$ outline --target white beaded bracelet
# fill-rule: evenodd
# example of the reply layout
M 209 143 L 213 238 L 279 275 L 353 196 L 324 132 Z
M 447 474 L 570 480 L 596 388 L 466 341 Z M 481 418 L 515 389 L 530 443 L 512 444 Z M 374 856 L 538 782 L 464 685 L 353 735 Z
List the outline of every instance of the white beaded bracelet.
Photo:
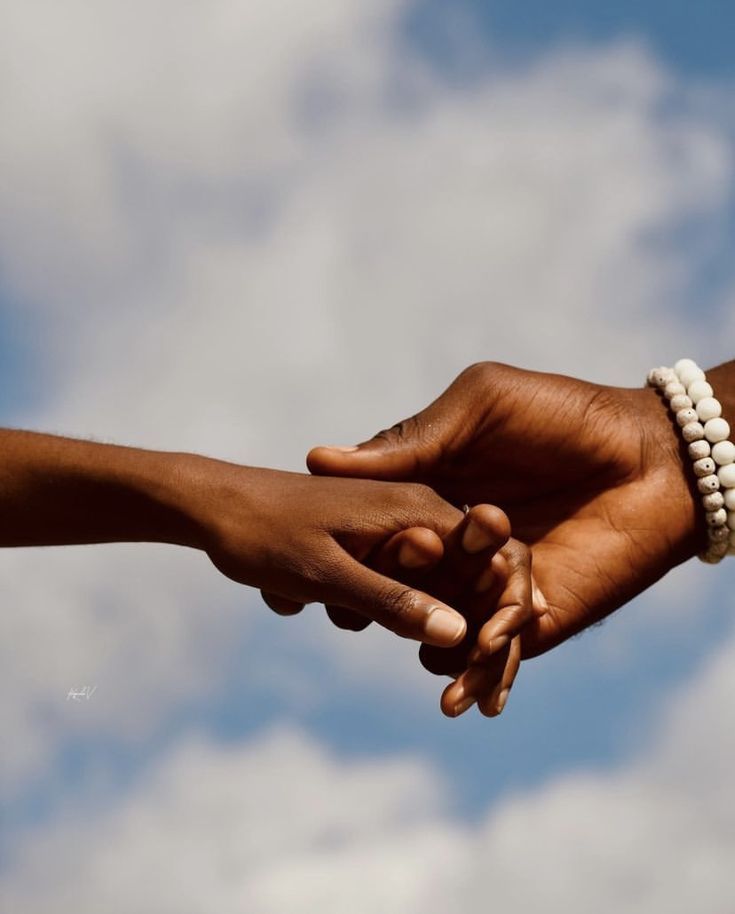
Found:
M 722 408 L 705 376 L 704 372 L 693 360 L 684 358 L 678 361 L 673 368 L 662 367 L 653 369 L 648 374 L 648 385 L 660 390 L 668 402 L 687 445 L 703 506 L 705 510 L 708 530 L 708 548 L 698 556 L 702 561 L 712 564 L 719 563 L 726 554 L 735 555 L 735 445 L 730 439 L 730 426 L 722 416 Z

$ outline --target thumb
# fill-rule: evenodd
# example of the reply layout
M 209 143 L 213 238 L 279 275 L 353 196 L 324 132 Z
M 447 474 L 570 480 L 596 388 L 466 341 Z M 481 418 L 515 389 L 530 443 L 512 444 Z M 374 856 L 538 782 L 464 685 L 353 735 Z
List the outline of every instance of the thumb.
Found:
M 339 581 L 328 601 L 353 610 L 374 621 L 400 636 L 417 640 L 440 647 L 450 647 L 455 645 L 465 636 L 467 628 L 464 617 L 447 605 L 423 592 L 404 585 L 371 569 L 344 553 L 344 560 L 340 569 Z
M 431 462 L 430 448 L 423 432 L 423 414 L 419 414 L 377 434 L 369 440 L 358 445 L 349 447 L 333 446 L 321 446 L 313 448 L 307 456 L 307 467 L 313 475 L 345 476 L 389 480 L 405 480 L 415 478 L 420 468 Z

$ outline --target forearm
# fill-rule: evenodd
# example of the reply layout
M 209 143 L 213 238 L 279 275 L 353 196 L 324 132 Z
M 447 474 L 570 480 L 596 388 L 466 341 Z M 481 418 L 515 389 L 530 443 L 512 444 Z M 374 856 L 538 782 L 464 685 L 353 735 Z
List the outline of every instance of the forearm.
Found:
M 0 546 L 30 546 L 135 541 L 163 542 L 199 546 L 199 532 L 184 509 L 181 494 L 181 455 L 96 443 L 22 431 L 0 430 Z

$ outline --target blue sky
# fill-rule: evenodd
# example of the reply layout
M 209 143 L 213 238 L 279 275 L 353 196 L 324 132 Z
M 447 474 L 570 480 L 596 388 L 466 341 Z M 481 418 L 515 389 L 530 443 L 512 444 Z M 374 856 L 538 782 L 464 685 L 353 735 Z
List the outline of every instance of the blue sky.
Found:
M 497 109 L 472 94 L 499 85 L 518 105 L 521 141 L 558 77 L 552 61 L 560 59 L 604 89 L 627 67 L 644 88 L 625 97 L 620 142 L 640 136 L 641 163 L 627 145 L 633 191 L 628 190 L 626 166 L 614 163 L 609 177 L 624 205 L 609 212 L 624 228 L 580 265 L 578 303 L 561 238 L 586 238 L 586 221 L 543 235 L 509 272 L 510 306 L 503 297 L 506 272 L 485 272 L 485 253 L 472 248 L 478 233 L 488 232 L 488 263 L 517 229 L 513 216 L 528 206 L 528 234 L 574 210 L 565 196 L 569 175 L 525 164 L 538 196 L 550 192 L 538 215 L 524 195 L 503 203 L 502 185 L 521 180 L 511 167 L 497 188 L 483 170 L 455 216 L 451 191 L 443 196 L 444 161 L 459 162 L 441 130 L 413 138 L 410 125 L 384 116 L 362 62 L 361 14 L 339 27 L 359 34 L 346 56 L 328 60 L 355 98 L 348 127 L 302 148 L 298 130 L 268 133 L 270 114 L 291 102 L 266 86 L 256 131 L 246 117 L 259 92 L 228 100 L 229 70 L 209 95 L 186 83 L 192 109 L 179 121 L 157 53 L 143 59 L 142 94 L 127 96 L 131 75 L 100 57 L 100 96 L 68 89 L 70 153 L 59 152 L 62 191 L 42 210 L 25 203 L 56 168 L 19 154 L 18 175 L 27 180 L 0 235 L 0 405 L 8 425 L 60 429 L 105 439 L 196 449 L 297 468 L 306 449 L 343 426 L 345 442 L 401 417 L 385 413 L 428 402 L 462 365 L 491 354 L 541 367 L 638 384 L 630 369 L 644 356 L 731 356 L 734 214 L 724 161 L 732 154 L 733 123 L 716 114 L 733 85 L 735 8 L 729 3 L 489 3 L 431 0 L 401 11 L 405 58 L 417 53 L 438 77 L 426 97 L 458 132 L 472 104 L 491 125 Z M 716 651 L 733 637 L 729 572 L 686 568 L 602 625 L 523 668 L 503 718 L 489 722 L 475 713 L 451 722 L 437 712 L 441 683 L 399 678 L 399 662 L 414 662 L 407 644 L 396 650 L 380 632 L 364 636 L 368 668 L 334 658 L 342 643 L 359 652 L 361 635 L 332 632 L 317 606 L 292 621 L 271 617 L 254 594 L 217 581 L 202 558 L 157 565 L 159 553 L 129 553 L 127 565 L 86 551 L 91 566 L 48 561 L 45 554 L 5 558 L 7 576 L 35 570 L 33 589 L 10 577 L 19 615 L 9 625 L 27 668 L 9 686 L 32 683 L 27 720 L 54 719 L 52 748 L 39 746 L 40 769 L 2 798 L 8 843 L 28 825 L 62 829 L 68 805 L 114 807 L 192 733 L 202 733 L 217 747 L 248 746 L 275 724 L 302 730 L 343 760 L 367 759 L 375 766 L 408 753 L 443 773 L 459 822 L 474 821 L 511 796 L 581 770 L 621 771 L 655 743 L 671 698 L 702 676 Z M 101 674 L 99 719 L 78 726 L 57 714 L 66 661 Z M 422 173 L 426 148 L 442 180 L 417 178 L 416 217 L 383 189 L 397 173 L 395 191 Z M 148 719 L 104 694 L 123 690 L 128 676 L 131 688 L 164 695 Z M 513 115 L 494 134 L 468 134 L 467 149 L 487 141 L 501 170 L 506 136 L 514 143 Z M 269 209 L 263 226 L 238 226 L 230 189 L 242 186 L 246 206 Z M 136 192 L 121 202 L 115 197 L 138 180 L 128 170 L 110 192 L 104 180 L 126 156 L 141 169 Z M 504 215 L 497 226 L 475 216 L 470 204 L 485 188 Z M 553 125 L 553 110 L 547 119 L 562 160 L 574 161 L 574 140 Z M 449 304 L 431 298 L 431 287 L 467 267 L 467 286 L 447 280 Z M 534 272 L 550 298 L 521 314 Z M 437 251 L 438 274 L 414 255 L 412 235 Z M 712 198 L 699 206 L 675 185 L 680 173 Z M 103 167 L 74 166 L 89 149 L 113 148 Z M 376 360 L 371 317 L 394 335 Z M 676 156 L 693 161 L 645 195 Z M 563 51 L 571 45 L 602 61 L 600 72 Z M 591 190 L 590 236 L 607 211 Z M 173 103 L 148 110 L 150 85 Z M 78 239 L 62 220 L 78 204 Z M 630 38 L 642 45 L 642 58 L 618 49 Z M 41 63 L 29 48 L 27 62 L 45 86 Z M 225 126 L 207 119 L 224 97 Z M 243 35 L 260 26 L 241 8 Z M 165 10 L 150 32 L 164 41 Z M 31 225 L 32 255 L 17 241 Z M 463 187 L 456 173 L 446 170 L 447 188 Z M 20 618 L 25 605 L 35 607 L 33 624 Z M 33 648 L 36 638 L 49 641 L 48 656 Z M 550 97 L 561 107 L 575 86 Z M 419 211 L 438 186 L 436 207 Z M 192 661 L 191 685 L 178 667 Z M 162 51 L 180 64 L 176 43 Z M 382 247 L 398 253 L 384 268 Z M 538 83 L 527 73 L 548 65 Z M 509 245 L 508 262 L 526 249 Z M 643 255 L 645 232 L 657 235 Z M 94 33 L 103 48 L 106 22 Z M 242 359 L 231 339 L 242 335 Z M 48 630 L 38 599 L 48 605 Z M 211 185 L 211 201 L 196 195 Z
M 628 0 L 612 3 L 589 3 L 582 0 L 562 0 L 552 3 L 537 0 L 521 3 L 459 0 L 451 6 L 456 10 L 462 10 L 494 49 L 512 60 L 532 58 L 551 46 L 562 43 L 604 44 L 615 40 L 633 38 L 645 41 L 665 64 L 687 76 L 726 79 L 735 76 L 735 61 L 732 54 L 731 40 L 735 24 L 735 10 L 729 0 L 704 0 L 695 4 L 679 0 L 656 0 L 644 3 Z M 439 0 L 416 4 L 409 18 L 409 31 L 416 41 L 439 57 L 451 53 L 446 30 L 446 5 Z

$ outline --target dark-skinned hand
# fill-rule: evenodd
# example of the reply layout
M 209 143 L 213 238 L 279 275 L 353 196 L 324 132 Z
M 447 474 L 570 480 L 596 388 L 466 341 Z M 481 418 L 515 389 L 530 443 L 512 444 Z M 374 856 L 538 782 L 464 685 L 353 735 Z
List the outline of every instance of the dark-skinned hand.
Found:
M 435 402 L 421 412 L 353 448 L 313 448 L 308 457 L 309 468 L 314 474 L 423 482 L 455 505 L 487 503 L 499 505 L 511 519 L 514 536 L 531 547 L 533 575 L 548 604 L 548 611 L 529 620 L 521 634 L 523 657 L 540 654 L 617 609 L 663 576 L 672 566 L 694 555 L 703 539 L 692 489 L 683 471 L 680 438 L 654 390 L 606 387 L 561 376 L 527 371 L 496 363 L 482 363 L 465 370 Z M 478 633 L 480 652 L 492 653 L 492 629 Z M 465 641 L 468 662 L 473 647 Z

